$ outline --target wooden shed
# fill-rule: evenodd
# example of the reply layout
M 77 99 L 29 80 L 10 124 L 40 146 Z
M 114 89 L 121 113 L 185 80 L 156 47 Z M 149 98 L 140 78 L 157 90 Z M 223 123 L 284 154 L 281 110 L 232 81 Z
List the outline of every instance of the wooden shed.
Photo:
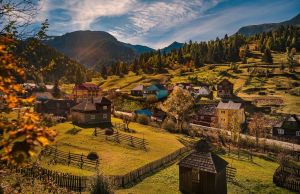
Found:
M 179 188 L 182 193 L 193 194 L 211 194 L 215 193 L 220 194 L 226 194 L 227 192 L 226 170 L 227 162 L 214 153 L 210 152 L 207 142 L 201 140 L 200 144 L 195 151 L 186 157 L 182 159 L 179 163 Z

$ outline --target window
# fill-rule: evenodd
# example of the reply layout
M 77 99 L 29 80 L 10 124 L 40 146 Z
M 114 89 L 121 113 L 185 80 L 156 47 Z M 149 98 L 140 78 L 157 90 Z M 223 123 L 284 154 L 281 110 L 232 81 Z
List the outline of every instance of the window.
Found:
M 107 106 L 103 106 L 103 110 L 107 110 Z
M 221 111 L 222 114 L 225 114 L 225 111 Z
M 90 115 L 90 119 L 94 120 L 95 119 L 95 115 Z
M 278 129 L 278 134 L 280 135 L 284 135 L 284 130 L 282 129 Z
M 103 114 L 103 119 L 107 119 L 107 114 Z
M 300 131 L 296 131 L 296 136 L 300 136 Z

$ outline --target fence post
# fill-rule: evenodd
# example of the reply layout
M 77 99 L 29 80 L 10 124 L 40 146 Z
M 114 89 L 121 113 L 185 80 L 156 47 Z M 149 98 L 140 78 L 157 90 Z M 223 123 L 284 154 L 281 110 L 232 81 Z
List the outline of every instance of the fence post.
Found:
M 68 159 L 68 166 L 69 166 L 71 162 L 71 157 L 70 152 L 69 150 Z
M 82 170 L 83 164 L 83 154 L 82 152 L 81 159 L 80 167 Z

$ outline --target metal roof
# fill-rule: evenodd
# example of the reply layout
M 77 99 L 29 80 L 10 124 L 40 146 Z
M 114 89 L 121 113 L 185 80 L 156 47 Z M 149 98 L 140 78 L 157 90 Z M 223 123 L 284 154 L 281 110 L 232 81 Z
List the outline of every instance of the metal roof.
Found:
M 223 109 L 236 110 L 240 109 L 242 107 L 242 103 L 236 103 L 232 101 L 224 102 L 220 101 L 217 107 L 217 109 Z

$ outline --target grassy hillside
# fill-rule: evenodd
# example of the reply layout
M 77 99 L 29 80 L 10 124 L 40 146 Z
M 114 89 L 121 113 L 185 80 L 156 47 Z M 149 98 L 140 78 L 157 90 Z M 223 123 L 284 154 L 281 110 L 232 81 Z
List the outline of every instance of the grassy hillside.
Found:
M 117 144 L 113 142 L 107 141 L 104 138 L 92 136 L 94 128 L 82 128 L 76 127 L 77 130 L 74 130 L 72 123 L 66 122 L 68 123 L 62 123 L 52 127 L 58 131 L 58 135 L 55 140 L 55 144 L 57 144 L 59 149 L 68 152 L 87 155 L 89 153 L 93 151 L 97 152 L 100 157 L 100 171 L 107 175 L 112 175 L 125 174 L 128 172 L 171 153 L 183 146 L 177 139 L 183 135 L 177 135 L 171 134 L 160 129 L 149 126 L 145 126 L 137 123 L 131 123 L 128 128 L 135 130 L 135 133 L 129 134 L 137 137 L 144 138 L 149 142 L 148 150 L 146 151 L 132 148 L 121 144 Z M 91 175 L 95 172 L 85 170 L 81 170 L 75 167 L 60 164 L 54 165 L 48 165 L 47 160 L 43 160 L 42 165 L 47 168 L 63 172 L 67 172 L 80 175 Z M 118 118 L 113 118 L 113 122 L 121 122 Z M 75 133 L 71 132 L 78 131 Z
M 229 162 L 229 165 L 235 167 L 237 170 L 237 183 L 228 183 L 228 193 L 232 194 L 239 193 L 272 193 L 281 194 L 293 193 L 287 190 L 276 186 L 272 181 L 273 174 L 279 164 L 255 157 L 253 163 L 231 159 L 226 156 L 222 156 L 225 160 Z M 178 166 L 179 165 L 175 164 L 147 178 L 133 187 L 132 188 L 119 190 L 115 193 L 120 194 L 141 194 L 145 193 L 150 194 L 162 193 L 167 194 L 171 194 L 182 193 L 178 190 L 179 188 L 179 173 Z

